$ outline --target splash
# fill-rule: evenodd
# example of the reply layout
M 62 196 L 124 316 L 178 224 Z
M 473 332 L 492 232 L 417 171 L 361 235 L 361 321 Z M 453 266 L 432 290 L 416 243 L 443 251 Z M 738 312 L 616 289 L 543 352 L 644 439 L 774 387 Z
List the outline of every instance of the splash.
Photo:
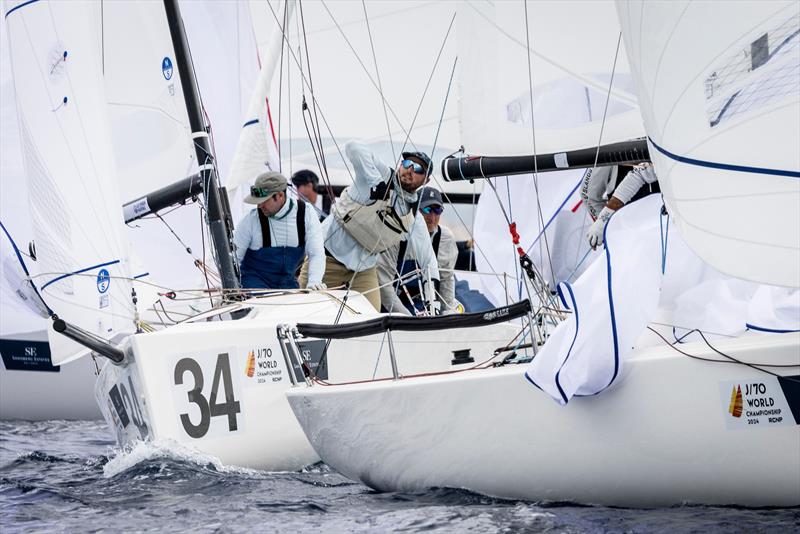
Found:
M 156 460 L 167 460 L 187 464 L 193 464 L 204 469 L 221 473 L 252 475 L 261 473 L 256 470 L 231 466 L 226 466 L 216 457 L 199 451 L 181 444 L 173 440 L 158 440 L 156 441 L 137 441 L 130 446 L 114 451 L 114 454 L 103 467 L 104 477 L 111 478 L 127 471 L 141 463 Z

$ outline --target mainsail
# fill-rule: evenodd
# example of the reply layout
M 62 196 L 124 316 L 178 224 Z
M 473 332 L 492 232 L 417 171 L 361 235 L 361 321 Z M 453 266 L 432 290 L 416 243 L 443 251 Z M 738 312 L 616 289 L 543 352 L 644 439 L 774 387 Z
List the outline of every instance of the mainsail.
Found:
M 763 283 L 800 287 L 800 150 L 800 19 L 800 5 L 796 2 L 659 2 L 623 1 L 616 5 L 630 55 L 639 96 L 651 146 L 650 150 L 668 210 L 675 219 L 686 242 L 706 262 L 729 275 Z
M 36 281 L 48 306 L 63 318 L 102 338 L 109 339 L 120 333 L 133 331 L 130 276 L 127 251 L 121 236 L 122 209 L 115 178 L 115 168 L 105 104 L 106 100 L 94 33 L 85 31 L 85 22 L 99 20 L 100 4 L 88 3 L 16 2 L 7 6 L 6 16 L 16 93 L 20 132 L 28 183 L 31 215 L 36 242 L 40 276 Z M 53 364 L 57 364 L 86 349 L 49 330 Z

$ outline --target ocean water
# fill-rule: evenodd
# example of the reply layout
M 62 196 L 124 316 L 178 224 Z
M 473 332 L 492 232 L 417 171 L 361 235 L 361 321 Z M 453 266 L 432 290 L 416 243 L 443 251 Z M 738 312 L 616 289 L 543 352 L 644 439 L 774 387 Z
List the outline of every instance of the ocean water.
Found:
M 343 477 L 321 464 L 300 472 L 274 473 L 224 467 L 216 460 L 170 444 L 143 443 L 126 452 L 116 448 L 103 422 L 0 422 L 0 532 L 177 531 L 210 532 L 449 532 L 636 532 L 800 532 L 800 509 L 747 509 L 727 507 L 686 506 L 652 510 L 640 510 L 576 505 L 567 503 L 543 504 L 495 499 L 465 491 L 442 488 L 413 493 L 379 493 Z

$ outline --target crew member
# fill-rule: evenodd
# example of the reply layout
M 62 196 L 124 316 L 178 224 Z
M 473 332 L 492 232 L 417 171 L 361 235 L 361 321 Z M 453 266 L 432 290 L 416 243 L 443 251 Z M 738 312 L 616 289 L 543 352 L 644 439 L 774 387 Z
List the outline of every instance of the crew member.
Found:
M 293 184 L 299 198 L 304 200 L 313 207 L 321 222 L 330 212 L 331 201 L 329 196 L 318 191 L 319 185 L 319 178 L 316 173 L 309 169 L 303 169 L 294 173 L 291 178 Z
M 649 185 L 652 192 L 657 179 L 652 163 L 643 163 L 636 166 L 630 171 L 614 190 L 613 194 L 597 214 L 597 202 L 587 202 L 587 207 L 595 221 L 587 233 L 589 244 L 593 249 L 603 244 L 605 228 L 610 218 L 615 212 L 633 199 L 645 185 Z M 602 187 L 595 187 L 598 191 L 607 189 L 609 183 L 614 183 L 610 174 L 602 180 L 597 181 Z M 588 184 L 591 189 L 590 177 L 584 179 L 584 189 Z
M 308 288 L 314 290 L 325 289 L 322 279 L 324 272 L 324 252 L 320 222 L 313 210 L 309 208 L 306 202 L 286 197 L 287 181 L 284 176 L 277 172 L 270 171 L 259 175 L 244 202 L 258 206 L 244 216 L 237 226 L 234 235 L 237 261 L 240 265 L 242 287 L 249 289 L 259 288 L 272 289 L 290 289 L 299 287 L 295 274 L 304 257 L 308 256 Z
M 419 269 L 414 250 L 408 250 L 407 241 L 401 241 L 397 246 L 393 246 L 382 253 L 378 263 L 378 275 L 381 288 L 381 300 L 383 311 L 407 314 L 416 314 L 425 308 L 425 296 L 421 291 L 423 279 L 418 275 L 409 275 Z M 425 223 L 437 261 L 440 275 L 440 283 L 436 293 L 437 300 L 436 311 L 440 313 L 451 311 L 455 308 L 455 287 L 453 270 L 459 253 L 454 236 L 448 228 L 439 224 L 441 215 L 444 210 L 441 193 L 437 190 L 430 187 L 425 187 L 419 191 L 419 211 Z
M 430 273 L 425 279 L 438 280 L 439 274 L 428 233 L 421 217 L 415 217 L 411 207 L 417 201 L 417 189 L 427 182 L 431 165 L 431 159 L 423 152 L 403 152 L 400 164 L 394 170 L 381 161 L 361 142 L 349 142 L 345 147 L 345 152 L 354 170 L 354 182 L 344 190 L 332 207 L 331 214 L 322 224 L 326 255 L 324 281 L 330 288 L 347 284 L 350 288 L 365 295 L 376 310 L 380 310 L 380 299 L 376 266 L 380 253 L 406 238 L 420 260 L 421 266 Z M 305 265 L 301 274 L 301 282 L 306 272 Z

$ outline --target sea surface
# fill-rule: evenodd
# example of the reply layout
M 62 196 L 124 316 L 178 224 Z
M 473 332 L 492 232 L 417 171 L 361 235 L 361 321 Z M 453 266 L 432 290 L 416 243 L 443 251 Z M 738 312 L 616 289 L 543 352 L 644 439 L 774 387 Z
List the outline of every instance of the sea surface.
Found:
M 0 533 L 20 532 L 167 531 L 222 532 L 444 532 L 638 532 L 800 532 L 800 509 L 747 509 L 727 507 L 685 506 L 652 510 L 642 510 L 560 504 L 542 504 L 495 499 L 466 491 L 442 488 L 413 493 L 379 493 L 345 478 L 321 464 L 300 472 L 274 473 L 224 467 L 214 458 L 166 444 L 142 443 L 127 451 L 118 450 L 103 422 L 0 422 Z

